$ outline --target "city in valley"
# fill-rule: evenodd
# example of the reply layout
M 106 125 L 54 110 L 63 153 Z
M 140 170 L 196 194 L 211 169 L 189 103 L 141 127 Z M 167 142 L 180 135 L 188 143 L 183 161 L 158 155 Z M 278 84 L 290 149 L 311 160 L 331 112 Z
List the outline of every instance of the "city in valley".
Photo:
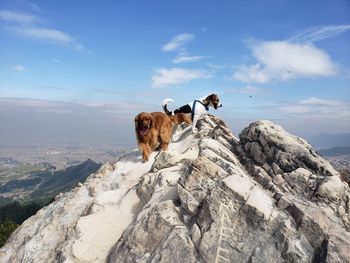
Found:
M 129 149 L 118 148 L 113 146 L 108 145 L 90 146 L 61 144 L 63 145 L 35 146 L 37 145 L 12 146 L 14 145 L 2 146 L 0 149 L 0 167 L 6 167 L 10 168 L 21 164 L 34 165 L 40 165 L 53 167 L 57 170 L 61 170 L 69 166 L 78 164 L 87 159 L 90 159 L 96 162 L 101 163 L 112 161 L 122 154 L 126 153 Z
M 74 145 L 36 146 L 32 145 L 18 146 L 9 145 L 0 148 L 0 206 L 13 200 L 22 201 L 26 201 L 44 197 L 46 198 L 53 197 L 58 193 L 68 190 L 76 185 L 77 183 L 85 181 L 86 177 L 95 172 L 104 163 L 108 161 L 115 161 L 120 156 L 126 153 L 128 149 L 120 149 L 110 146 L 92 146 Z

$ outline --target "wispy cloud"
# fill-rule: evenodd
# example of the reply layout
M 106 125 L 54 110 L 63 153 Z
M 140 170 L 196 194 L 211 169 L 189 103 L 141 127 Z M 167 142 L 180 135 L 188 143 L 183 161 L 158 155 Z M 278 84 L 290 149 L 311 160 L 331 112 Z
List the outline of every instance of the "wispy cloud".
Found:
M 350 25 L 329 25 L 325 26 L 320 26 L 311 28 L 293 36 L 286 41 L 290 42 L 305 43 L 310 42 L 314 42 L 325 39 L 333 37 L 335 37 L 340 34 L 348 30 L 350 30 Z
M 72 42 L 73 42 L 73 38 L 68 34 L 61 31 L 55 29 L 51 29 L 43 27 L 13 27 L 12 29 L 18 34 L 32 38 L 47 40 L 49 40 L 60 43 L 64 44 L 68 44 Z
M 67 46 L 71 45 L 78 49 L 80 48 L 78 43 L 74 40 L 74 38 L 67 33 L 64 32 L 56 29 L 54 29 L 43 27 L 11 27 L 12 31 L 20 35 L 30 38 L 49 41 L 53 42 Z
M 312 106 L 328 106 L 335 107 L 349 105 L 349 103 L 346 103 L 342 101 L 337 100 L 321 99 L 317 97 L 311 97 L 307 99 L 305 99 L 300 101 L 300 104 Z
M 187 54 L 187 52 L 180 52 L 173 60 L 172 62 L 175 64 L 185 63 L 194 62 L 201 60 L 205 57 L 201 56 L 195 56 Z
M 186 33 L 187 34 L 178 34 L 162 47 L 162 50 L 166 52 L 171 52 L 169 51 L 177 52 L 177 53 L 176 57 L 171 61 L 175 64 L 186 63 L 195 62 L 203 59 L 205 57 L 196 55 L 192 55 L 187 52 L 186 44 L 187 44 L 195 39 L 195 35 Z
M 301 77 L 329 76 L 337 73 L 337 67 L 331 60 L 330 56 L 324 51 L 311 44 L 295 44 L 284 41 L 265 41 L 256 43 L 251 47 L 253 55 L 257 62 L 255 64 L 247 65 L 241 64 L 231 77 L 246 83 L 264 83 L 277 80 L 278 81 Z
M 156 88 L 159 88 L 173 85 L 177 84 L 186 83 L 194 79 L 207 78 L 211 76 L 211 74 L 205 71 L 201 70 L 193 70 L 181 68 L 172 68 L 168 69 L 164 68 L 160 68 L 152 78 L 152 86 Z
M 22 72 L 27 70 L 27 68 L 20 64 L 19 65 L 15 65 L 13 68 L 13 70 L 18 72 Z
M 16 12 L 5 10 L 0 10 L 0 19 L 5 21 L 9 24 L 6 27 L 7 30 L 23 37 L 34 39 L 42 41 L 47 41 L 62 45 L 67 47 L 71 47 L 77 50 L 81 50 L 83 46 L 68 33 L 54 28 L 50 28 L 42 25 L 44 20 L 34 15 L 26 14 L 20 12 Z
M 15 12 L 7 10 L 0 10 L 0 19 L 4 20 L 4 21 L 16 23 L 21 24 L 29 24 L 37 22 L 41 22 L 41 19 L 34 15 L 31 15 L 18 12 Z
M 350 102 L 345 101 L 335 100 L 321 99 L 317 97 L 312 97 L 295 102 L 291 102 L 283 103 L 269 107 L 267 108 L 274 111 L 279 110 L 277 111 L 287 113 L 293 115 L 302 115 L 304 119 L 310 117 L 317 118 L 328 118 L 348 120 L 350 117 Z
M 162 50 L 167 52 L 171 51 L 175 51 L 179 50 L 186 44 L 194 40 L 195 36 L 192 34 L 185 33 L 183 34 L 179 34 L 177 35 L 173 38 L 166 44 L 162 47 Z

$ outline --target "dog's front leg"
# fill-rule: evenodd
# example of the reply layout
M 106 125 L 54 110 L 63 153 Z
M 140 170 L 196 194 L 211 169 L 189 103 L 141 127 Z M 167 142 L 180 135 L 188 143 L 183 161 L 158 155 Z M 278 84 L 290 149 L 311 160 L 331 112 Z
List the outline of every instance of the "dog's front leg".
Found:
M 173 128 L 173 124 L 172 122 L 168 122 L 166 126 L 161 129 L 160 134 L 160 149 L 164 151 L 166 151 L 170 142 Z
M 192 132 L 194 133 L 198 132 L 198 128 L 197 130 L 196 125 L 199 119 L 199 116 L 195 114 L 194 115 L 192 126 Z
M 144 163 L 145 161 L 146 163 L 149 159 L 149 156 L 152 150 L 151 149 L 149 145 L 144 143 L 140 143 L 139 148 L 140 152 L 141 151 Z

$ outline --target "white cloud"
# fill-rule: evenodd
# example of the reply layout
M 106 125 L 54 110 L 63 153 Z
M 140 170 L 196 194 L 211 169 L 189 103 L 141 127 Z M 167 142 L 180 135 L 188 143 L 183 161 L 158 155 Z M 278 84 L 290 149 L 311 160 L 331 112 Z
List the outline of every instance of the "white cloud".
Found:
M 192 80 L 202 78 L 206 78 L 210 77 L 210 73 L 200 70 L 192 70 L 180 68 L 172 68 L 168 69 L 164 68 L 160 68 L 159 70 L 158 68 L 156 75 L 152 77 L 152 86 L 157 88 L 162 87 L 173 85 L 175 84 L 186 83 Z
M 223 65 L 219 65 L 211 63 L 206 63 L 206 65 L 216 71 L 226 68 L 227 67 Z
M 178 34 L 162 47 L 162 50 L 167 52 L 172 51 L 177 52 L 177 53 L 176 57 L 171 61 L 175 64 L 186 63 L 195 62 L 203 59 L 204 57 L 203 56 L 193 55 L 189 54 L 186 49 L 185 45 L 194 40 L 195 36 L 194 34 Z
M 320 76 L 330 75 L 335 73 L 335 68 L 328 54 L 322 50 L 315 47 L 315 46 L 306 44 L 302 45 L 291 44 L 283 41 L 273 41 L 271 42 L 264 42 L 257 46 L 253 49 L 254 55 L 260 63 L 266 66 L 270 70 L 275 72 L 282 71 L 283 73 L 289 70 L 291 74 L 304 75 L 322 75 Z M 287 74 L 285 77 L 290 78 Z M 281 77 L 283 77 L 282 73 Z
M 233 74 L 233 78 L 246 83 L 256 82 L 257 83 L 265 83 L 274 80 L 285 80 L 293 78 L 302 77 L 327 76 L 335 74 L 337 70 L 336 67 L 326 52 L 310 44 L 294 44 L 283 41 L 267 41 L 263 42 L 259 42 L 252 46 L 252 53 L 257 62 L 252 65 L 240 65 L 237 71 Z
M 335 106 L 333 107 L 339 106 L 343 106 L 347 104 L 341 101 L 335 100 L 328 100 L 322 99 L 315 97 L 310 97 L 310 98 L 300 101 L 300 104 L 306 105 L 321 106 Z
M 32 38 L 47 40 L 53 41 L 56 42 L 63 44 L 68 44 L 73 42 L 74 41 L 72 37 L 68 34 L 61 31 L 55 29 L 51 29 L 43 27 L 13 27 L 13 30 L 18 34 Z
M 278 111 L 295 115 L 302 115 L 303 118 L 320 118 L 341 119 L 344 121 L 349 120 L 350 116 L 350 103 L 345 101 L 335 100 L 322 99 L 315 97 L 311 97 L 309 98 L 292 103 L 287 103 L 280 105 L 273 106 L 271 110 L 278 110 Z
M 28 38 L 35 39 L 43 41 L 48 41 L 68 47 L 71 47 L 77 50 L 81 50 L 83 46 L 78 42 L 69 34 L 60 30 L 46 27 L 41 25 L 43 21 L 42 19 L 34 15 L 25 14 L 18 12 L 14 12 L 6 10 L 0 10 L 0 18 L 8 23 L 6 27 L 9 31 L 21 36 Z
M 325 39 L 329 38 L 334 37 L 348 30 L 350 30 L 350 25 L 326 25 L 328 26 L 323 26 L 315 27 L 308 29 L 288 39 L 288 42 L 303 42 L 301 43 L 310 42 L 314 42 Z
M 10 22 L 22 24 L 28 24 L 38 22 L 42 21 L 37 17 L 37 16 L 25 14 L 23 13 L 10 11 L 8 10 L 0 10 L 0 19 Z
M 241 65 L 239 66 L 237 71 L 234 73 L 232 78 L 239 80 L 245 83 L 255 82 L 260 83 L 265 83 L 269 81 L 270 79 L 266 71 L 261 64 L 257 63 L 258 64 L 246 66 L 248 65 Z
M 252 82 L 265 83 L 274 80 L 285 80 L 300 77 L 329 76 L 337 73 L 337 67 L 331 60 L 330 56 L 323 50 L 316 47 L 311 43 L 336 36 L 342 33 L 350 30 L 350 24 L 344 25 L 330 25 L 313 27 L 293 36 L 285 41 L 264 41 L 256 43 L 251 46 L 253 56 L 256 60 L 256 64 L 248 65 L 241 64 L 231 78 L 233 78 L 248 83 Z
M 184 45 L 193 40 L 194 40 L 195 36 L 192 34 L 181 34 L 177 35 L 173 38 L 166 44 L 162 47 L 162 50 L 165 51 L 176 51 L 181 49 Z
M 194 56 L 190 55 L 185 52 L 180 52 L 173 60 L 172 62 L 175 64 L 186 63 L 191 62 L 195 62 L 203 59 L 203 57 L 201 56 Z
M 13 71 L 14 70 L 18 72 L 22 72 L 27 70 L 27 68 L 22 65 L 18 64 L 20 65 L 16 65 L 13 67 Z

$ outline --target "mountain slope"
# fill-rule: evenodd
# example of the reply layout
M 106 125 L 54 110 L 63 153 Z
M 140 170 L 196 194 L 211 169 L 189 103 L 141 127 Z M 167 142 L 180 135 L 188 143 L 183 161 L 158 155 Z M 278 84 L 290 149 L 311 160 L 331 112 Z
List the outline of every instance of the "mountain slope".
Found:
M 31 195 L 34 198 L 39 197 L 43 198 L 44 197 L 51 197 L 56 195 L 61 192 L 65 192 L 75 186 L 80 182 L 84 182 L 88 175 L 97 171 L 101 165 L 95 162 L 88 158 L 87 160 L 77 165 L 71 166 L 63 170 L 55 172 L 49 177 L 45 179 Z
M 70 190 L 78 184 L 84 182 L 88 176 L 97 171 L 101 165 L 89 159 L 77 165 L 71 166 L 62 170 L 54 171 L 46 168 L 41 165 L 21 165 L 12 169 L 5 169 L 1 172 L 3 176 L 0 181 L 0 197 L 19 201 L 24 201 L 29 202 L 30 200 L 49 199 L 61 192 L 64 192 Z
M 289 134 L 280 127 L 268 121 L 255 122 L 241 132 L 239 142 L 221 120 L 212 116 L 207 116 L 199 122 L 199 133 L 194 135 L 188 127 L 179 127 L 167 151 L 152 154 L 149 162 L 143 163 L 140 155 L 136 150 L 118 159 L 117 163 L 107 163 L 95 174 L 90 176 L 84 184 L 67 193 L 57 197 L 55 202 L 39 211 L 36 215 L 27 220 L 10 238 L 7 243 L 0 251 L 0 262 L 196 262 L 350 262 L 350 215 L 350 191 L 348 185 L 341 181 L 338 174 L 328 162 L 320 156 L 303 140 Z

